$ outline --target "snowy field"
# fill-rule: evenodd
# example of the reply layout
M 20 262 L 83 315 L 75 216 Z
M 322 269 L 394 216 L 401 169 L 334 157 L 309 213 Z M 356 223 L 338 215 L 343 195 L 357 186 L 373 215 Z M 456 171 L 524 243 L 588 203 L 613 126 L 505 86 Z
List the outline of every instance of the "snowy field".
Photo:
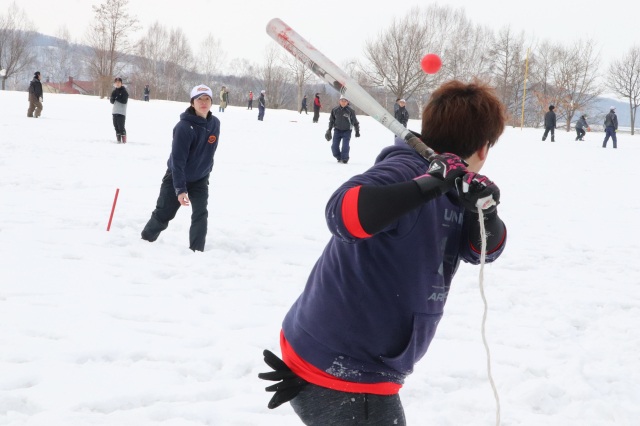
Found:
M 264 122 L 257 121 L 257 111 L 233 106 L 220 114 L 221 134 L 210 186 L 210 225 L 205 253 L 192 253 L 188 248 L 189 209 L 184 207 L 155 244 L 141 240 L 139 234 L 154 207 L 170 148 L 172 129 L 188 103 L 130 101 L 126 125 L 129 144 L 115 144 L 109 100 L 75 95 L 46 95 L 41 119 L 26 118 L 26 92 L 0 92 L 0 265 L 0 425 L 228 426 L 300 425 L 289 404 L 272 411 L 265 408 L 270 397 L 256 374 L 266 370 L 261 353 L 265 347 L 279 354 L 278 341 L 281 320 L 305 284 L 308 273 L 330 236 L 324 221 L 324 206 L 330 194 L 346 179 L 369 168 L 378 152 L 393 141 L 390 132 L 368 117 L 360 117 L 362 138 L 353 139 L 350 164 L 336 164 L 323 137 L 329 117 L 323 112 L 319 124 L 296 112 L 267 110 Z M 575 134 L 558 130 L 555 143 L 540 141 L 542 129 L 508 129 L 490 154 L 483 172 L 501 186 L 501 213 L 510 233 L 504 256 L 484 270 L 489 310 L 487 330 L 504 426 L 591 426 L 640 424 L 640 201 L 638 197 L 640 136 L 620 135 L 617 150 L 601 148 L 603 133 L 588 133 L 585 142 L 574 142 Z M 489 383 L 480 330 L 483 307 L 479 292 L 478 267 L 463 264 L 454 281 L 444 317 L 430 349 L 401 391 L 409 426 L 495 425 L 495 403 Z M 121 189 L 111 230 L 105 231 L 116 189 Z M 410 127 L 419 131 L 419 121 L 410 120 Z

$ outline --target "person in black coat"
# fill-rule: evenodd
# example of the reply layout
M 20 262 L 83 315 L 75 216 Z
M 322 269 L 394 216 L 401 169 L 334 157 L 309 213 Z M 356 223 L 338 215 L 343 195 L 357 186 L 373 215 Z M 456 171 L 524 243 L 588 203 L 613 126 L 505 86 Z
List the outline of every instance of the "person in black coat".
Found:
M 110 99 L 110 103 L 113 105 L 112 110 L 112 118 L 113 124 L 116 134 L 117 143 L 127 143 L 127 135 L 125 127 L 127 104 L 129 95 L 120 77 L 116 77 L 114 80 L 114 89 L 111 94 Z
M 339 100 L 339 105 L 332 110 L 330 114 L 329 127 L 325 135 L 327 141 L 333 140 L 331 148 L 334 158 L 336 158 L 338 163 L 347 164 L 349 160 L 350 146 L 349 144 L 351 139 L 352 129 L 355 129 L 355 137 L 360 138 L 359 123 L 356 117 L 355 111 L 348 105 L 349 101 L 346 97 L 342 95 Z M 333 138 L 331 134 L 332 129 L 334 129 Z
M 145 85 L 144 92 L 144 101 L 149 102 L 150 90 L 148 85 Z
M 41 75 L 39 71 L 35 71 L 33 79 L 30 83 L 29 90 L 29 107 L 27 113 L 28 117 L 38 118 L 40 116 L 43 109 L 42 103 L 43 99 L 43 91 L 41 81 Z
M 549 105 L 549 111 L 545 114 L 544 119 L 545 131 L 542 137 L 542 141 L 545 141 L 549 132 L 551 132 L 551 142 L 555 142 L 554 137 L 554 131 L 556 127 L 556 115 L 554 111 L 554 105 Z

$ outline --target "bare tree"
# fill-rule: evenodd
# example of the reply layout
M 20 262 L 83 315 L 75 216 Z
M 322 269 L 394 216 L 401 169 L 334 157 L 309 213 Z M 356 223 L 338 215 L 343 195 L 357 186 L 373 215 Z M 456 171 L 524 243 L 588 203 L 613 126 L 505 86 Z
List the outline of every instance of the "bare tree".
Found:
M 524 39 L 523 33 L 515 34 L 509 26 L 502 28 L 499 32 L 494 41 L 491 49 L 491 53 L 493 60 L 493 76 L 492 80 L 496 88 L 496 91 L 510 116 L 512 125 L 517 125 L 521 109 L 523 89 L 525 76 Z
M 314 79 L 314 74 L 306 65 L 293 56 L 281 51 L 280 55 L 280 59 L 282 63 L 291 74 L 291 79 L 294 83 L 296 87 L 296 103 L 298 110 L 302 100 L 304 94 L 304 89 L 307 83 Z
M 409 97 L 429 82 L 418 65 L 425 51 L 435 51 L 435 39 L 431 35 L 423 21 L 423 13 L 415 6 L 401 19 L 394 18 L 389 28 L 379 34 L 375 40 L 366 42 L 364 54 L 367 62 L 362 70 L 373 87 L 385 87 L 399 97 Z
M 194 56 L 188 40 L 181 28 L 172 28 L 169 34 L 169 40 L 166 58 L 164 74 L 165 79 L 164 83 L 167 94 L 167 99 L 175 100 L 182 98 L 188 89 L 196 83 L 186 77 L 195 70 Z
M 218 73 L 221 69 L 221 65 L 226 61 L 226 54 L 222 48 L 220 40 L 216 39 L 210 32 L 200 45 L 199 53 L 197 59 L 197 65 L 198 71 L 204 74 L 206 83 L 207 82 L 211 81 L 214 75 Z
M 138 19 L 130 15 L 127 11 L 129 0 L 106 0 L 99 6 L 92 6 L 94 13 L 94 18 L 87 33 L 87 41 L 92 50 L 92 54 L 88 59 L 88 64 L 93 77 L 100 82 L 100 96 L 105 97 L 108 91 L 114 74 L 120 71 L 119 66 L 125 54 L 129 53 L 131 49 L 128 39 L 130 32 L 138 29 Z
M 281 49 L 274 43 L 269 45 L 265 54 L 265 64 L 259 69 L 258 74 L 263 84 L 263 89 L 266 90 L 266 97 L 269 108 L 277 109 L 293 103 L 293 94 L 290 88 L 290 73 L 282 63 L 279 54 Z
M 158 99 L 167 98 L 167 94 L 161 83 L 163 80 L 164 63 L 167 59 L 167 53 L 169 41 L 169 32 L 157 21 L 149 27 L 146 33 L 136 46 L 137 60 L 136 79 L 149 85 L 154 92 L 153 96 Z
M 609 68 L 609 73 L 607 77 L 607 86 L 613 91 L 624 98 L 628 98 L 629 102 L 631 123 L 631 135 L 635 134 L 635 121 L 637 110 L 640 105 L 640 46 L 633 46 L 621 60 L 617 60 L 612 63 Z
M 6 15 L 0 15 L 0 70 L 4 71 L 0 77 L 2 78 L 2 90 L 5 90 L 6 80 L 13 75 L 21 72 L 31 65 L 34 59 L 33 42 L 35 35 L 33 24 L 29 21 L 24 12 L 13 2 L 9 8 Z
M 599 55 L 594 50 L 594 44 L 591 40 L 584 41 L 580 40 L 567 48 L 563 47 L 559 49 L 557 62 L 553 70 L 554 85 L 558 91 L 558 102 L 556 106 L 560 106 L 560 116 L 566 120 L 566 130 L 570 132 L 573 117 L 577 111 L 584 111 L 590 108 L 602 91 L 601 87 L 597 80 L 598 72 Z
M 49 47 L 47 51 L 44 63 L 46 63 L 51 81 L 56 82 L 64 82 L 70 77 L 76 77 L 82 73 L 82 63 L 71 41 L 71 37 L 68 29 L 65 25 L 58 29 L 54 45 Z

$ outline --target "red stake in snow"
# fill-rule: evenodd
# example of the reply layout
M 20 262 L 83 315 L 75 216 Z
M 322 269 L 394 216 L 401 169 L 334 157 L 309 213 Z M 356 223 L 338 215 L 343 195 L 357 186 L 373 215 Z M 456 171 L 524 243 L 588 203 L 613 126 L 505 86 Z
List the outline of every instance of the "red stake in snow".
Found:
M 110 216 L 107 228 L 107 231 L 110 231 L 110 229 L 114 213 L 118 197 L 119 192 L 119 188 L 117 188 L 116 191 Z

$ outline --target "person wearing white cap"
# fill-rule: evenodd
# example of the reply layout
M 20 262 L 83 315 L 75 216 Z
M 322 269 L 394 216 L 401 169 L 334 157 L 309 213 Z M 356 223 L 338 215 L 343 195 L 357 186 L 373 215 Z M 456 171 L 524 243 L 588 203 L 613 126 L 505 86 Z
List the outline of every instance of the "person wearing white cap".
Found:
M 604 123 L 606 136 L 603 142 L 603 148 L 606 148 L 607 142 L 610 136 L 613 142 L 613 148 L 617 150 L 617 141 L 616 132 L 618 127 L 618 123 L 617 116 L 615 112 L 616 108 L 613 106 L 610 107 L 610 112 L 606 115 Z
M 326 141 L 331 141 L 332 137 L 331 132 L 334 127 L 333 140 L 331 148 L 334 158 L 336 158 L 338 163 L 348 164 L 350 149 L 349 143 L 351 138 L 352 129 L 355 128 L 355 138 L 360 137 L 359 124 L 354 110 L 348 106 L 348 99 L 342 94 L 339 100 L 339 105 L 332 110 L 330 114 L 329 127 L 325 135 Z M 340 146 L 342 142 L 342 150 Z
M 197 85 L 191 91 L 191 105 L 180 116 L 180 120 L 173 129 L 173 139 L 171 152 L 167 164 L 168 168 L 163 178 L 156 207 L 141 234 L 142 239 L 151 242 L 155 241 L 163 230 L 167 228 L 169 223 L 175 216 L 180 206 L 192 206 L 191 225 L 189 234 L 190 244 L 189 248 L 193 251 L 204 251 L 208 221 L 208 195 L 209 177 L 212 170 L 220 132 L 220 120 L 211 113 L 213 95 L 211 89 L 204 85 Z

